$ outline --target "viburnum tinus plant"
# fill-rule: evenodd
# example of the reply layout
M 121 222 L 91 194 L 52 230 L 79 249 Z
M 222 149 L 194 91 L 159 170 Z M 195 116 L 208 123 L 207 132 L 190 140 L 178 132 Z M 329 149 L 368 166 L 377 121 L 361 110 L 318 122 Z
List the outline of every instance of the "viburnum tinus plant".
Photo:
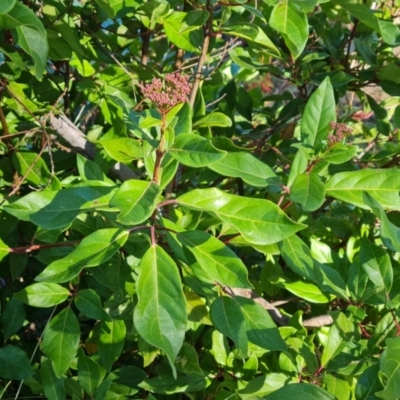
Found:
M 156 0 L 57 0 L 23 1 L 0 1 L 0 275 L 1 297 L 0 398 L 4 399 L 196 399 L 397 400 L 400 392 L 400 216 L 399 132 L 400 108 L 398 1 Z

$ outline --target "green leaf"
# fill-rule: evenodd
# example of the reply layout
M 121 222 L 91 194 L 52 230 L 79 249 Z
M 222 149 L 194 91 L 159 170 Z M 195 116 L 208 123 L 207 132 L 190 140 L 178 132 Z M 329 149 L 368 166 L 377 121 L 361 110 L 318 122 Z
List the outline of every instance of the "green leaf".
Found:
M 79 346 L 80 336 L 80 330 L 79 323 L 73 311 L 68 307 L 63 310 L 53 318 L 51 320 L 47 325 L 44 332 L 42 346 L 42 350 L 47 357 L 52 361 L 52 363 L 56 377 L 61 377 L 67 370 L 74 359 Z
M 272 351 L 288 351 L 287 347 L 280 335 L 279 331 L 268 312 L 259 304 L 254 301 L 254 300 L 238 296 L 233 297 L 239 304 L 241 308 L 241 311 L 245 321 L 245 330 L 247 335 L 248 341 L 264 349 Z
M 189 231 L 176 234 L 178 239 L 184 247 L 193 255 L 197 262 L 190 262 L 190 266 L 196 276 L 203 281 L 213 284 L 217 283 L 221 285 L 239 288 L 252 288 L 248 280 L 248 273 L 246 267 L 238 256 L 233 251 L 217 238 L 205 232 L 199 231 Z
M 309 28 L 306 14 L 296 5 L 288 1 L 277 3 L 272 11 L 269 22 L 270 26 L 279 32 L 285 40 L 285 43 L 289 49 L 294 60 L 300 56 L 304 49 L 308 39 L 309 33 Z
M 22 290 L 14 294 L 14 298 L 15 298 L 31 306 L 38 307 L 51 307 L 55 305 L 59 304 L 66 300 L 69 295 L 70 295 L 69 290 L 55 283 L 35 283 L 28 286 Z
M 78 275 L 84 268 L 94 267 L 104 263 L 110 259 L 125 243 L 129 235 L 128 231 L 115 228 L 97 230 L 86 237 L 85 237 L 75 249 L 65 257 L 53 262 L 44 269 L 34 280 L 60 283 L 61 282 L 66 282 Z
M 10 249 L 0 238 L 0 261 L 7 255 L 9 254 L 10 250 Z
M 228 194 L 216 188 L 198 189 L 189 192 L 181 196 L 177 199 L 177 204 L 194 210 L 212 212 L 219 219 L 235 227 L 249 243 L 264 245 L 276 243 L 300 230 L 305 228 L 305 225 L 294 222 L 288 218 L 284 212 L 276 205 L 268 200 L 251 198 Z
M 9 0 L 6 2 L 2 2 L 4 3 L 0 4 L 0 15 L 6 14 L 15 6 L 16 0 Z
M 110 206 L 122 210 L 118 216 L 118 221 L 126 225 L 137 225 L 147 220 L 152 214 L 157 204 L 161 193 L 161 189 L 156 183 L 131 179 L 123 183 L 110 201 Z
M 200 30 L 196 31 L 191 31 L 181 32 L 181 30 L 185 25 L 184 21 L 188 13 L 176 11 L 171 13 L 168 17 L 164 19 L 164 27 L 168 40 L 179 48 L 191 52 L 199 53 L 200 51 L 199 47 L 202 41 L 202 36 Z
M 64 400 L 66 396 L 66 391 L 64 385 L 64 378 L 57 378 L 53 369 L 52 364 L 50 360 L 43 357 L 41 359 L 40 378 L 46 398 L 50 400 Z
M 276 284 L 284 288 L 296 296 L 312 303 L 328 303 L 331 299 L 321 291 L 315 284 L 303 281 L 289 282 L 282 278 L 277 278 Z
M 330 122 L 336 122 L 336 109 L 333 89 L 328 76 L 323 81 L 310 97 L 305 107 L 301 122 L 301 133 L 303 142 L 311 146 L 313 146 L 327 137 L 330 129 Z
M 331 293 L 340 297 L 348 301 L 349 294 L 346 285 L 343 279 L 339 273 L 334 269 L 322 263 L 315 261 L 314 270 L 314 274 L 316 281 L 320 287 L 324 292 Z
M 112 181 L 106 177 L 106 176 L 103 172 L 98 164 L 86 158 L 79 154 L 77 156 L 77 165 L 79 174 L 83 180 L 88 180 L 103 181 L 107 182 L 112 183 Z
M 217 297 L 212 304 L 210 310 L 211 319 L 216 329 L 234 341 L 241 357 L 246 357 L 248 350 L 248 341 L 245 320 L 241 310 L 240 304 L 233 298 L 225 296 Z
M 206 388 L 207 384 L 206 378 L 198 374 L 184 374 L 186 375 L 181 375 L 174 379 L 170 376 L 159 376 L 146 380 L 138 385 L 147 391 L 159 394 L 166 394 L 164 395 L 179 393 L 185 393 L 198 392 Z M 150 397 L 149 395 L 148 399 L 155 399 L 155 397 Z
M 319 159 L 333 164 L 342 164 L 350 160 L 354 157 L 357 152 L 357 146 L 346 145 L 341 143 L 336 143 L 328 149 L 328 151 Z
M 370 169 L 367 168 L 356 171 L 342 172 L 336 174 L 325 184 L 326 194 L 343 201 L 365 209 L 370 208 L 364 203 L 363 192 L 365 191 L 377 201 L 384 209 L 395 210 L 400 210 L 400 198 L 399 194 L 400 188 L 400 178 L 398 173 L 398 169 Z
M 393 270 L 390 258 L 386 251 L 379 246 L 369 242 L 367 239 L 363 238 L 361 239 L 360 260 L 365 271 L 369 278 L 374 284 L 379 292 L 384 290 L 385 294 L 389 293 L 393 282 Z
M 4 347 L 0 348 L 0 375 L 3 379 L 18 380 L 22 380 L 27 378 L 33 375 L 34 371 L 31 366 L 28 358 L 26 353 L 18 347 L 11 345 L 7 345 Z
M 400 228 L 399 228 L 389 221 L 388 217 L 379 203 L 371 196 L 366 192 L 364 192 L 364 203 L 372 209 L 375 214 L 381 221 L 380 230 L 382 241 L 386 247 L 393 251 L 400 253 Z
M 224 176 L 240 178 L 250 185 L 257 187 L 267 187 L 269 183 L 268 180 L 276 177 L 275 172 L 266 164 L 255 157 L 251 154 L 246 152 L 229 152 L 223 159 L 207 166 L 212 170 Z
M 99 181 L 89 181 L 58 191 L 50 191 L 32 192 L 11 204 L 2 206 L 5 211 L 19 219 L 30 222 L 45 229 L 62 229 L 69 226 L 81 212 L 90 211 L 104 206 L 108 207 L 109 202 L 111 199 L 116 186 Z
M 200 368 L 198 355 L 196 349 L 188 343 L 183 343 L 181 349 L 175 362 L 176 367 L 178 371 L 187 374 L 198 374 L 204 376 L 204 371 Z
M 227 34 L 245 39 L 249 41 L 257 44 L 263 47 L 271 54 L 275 56 L 280 57 L 280 52 L 278 49 L 265 33 L 258 25 L 245 22 L 242 22 L 239 24 L 226 25 L 222 26 L 222 32 Z
M 311 173 L 306 173 L 297 175 L 290 189 L 290 200 L 302 205 L 305 211 L 314 211 L 321 207 L 324 201 L 325 197 L 325 188 L 323 184 L 317 174 Z
M 333 0 L 333 3 L 340 5 L 343 9 L 347 11 L 356 18 L 363 23 L 377 32 L 380 32 L 379 19 L 374 15 L 373 11 L 364 4 L 360 3 L 353 3 L 348 0 Z
M 81 348 L 78 351 L 78 362 L 77 366 L 78 378 L 79 383 L 87 394 L 92 395 L 97 387 L 98 387 L 103 380 L 106 372 L 98 363 L 91 358 L 86 356 Z
M 103 320 L 110 321 L 111 319 L 109 315 L 105 311 L 101 303 L 99 295 L 92 289 L 81 289 L 78 293 L 74 298 L 74 302 L 77 308 L 86 316 L 93 319 L 98 320 Z
M 26 177 L 27 181 L 36 185 L 46 185 L 50 183 L 51 175 L 44 161 L 41 157 L 38 157 L 38 154 L 34 152 L 23 152 L 20 151 L 12 153 L 11 157 L 14 168 L 18 171 L 19 175 L 24 176 L 30 168 L 30 171 Z
M 166 252 L 160 246 L 151 246 L 144 255 L 141 261 L 139 277 L 136 283 L 136 287 L 138 298 L 138 303 L 135 308 L 134 313 L 134 321 L 135 327 L 140 336 L 147 342 L 152 345 L 159 348 L 165 352 L 168 358 L 175 377 L 176 373 L 174 363 L 183 342 L 186 329 L 187 316 L 186 313 L 186 303 L 182 289 L 182 285 L 177 267 L 174 262 Z
M 126 333 L 126 328 L 124 320 L 113 320 L 111 321 L 101 321 L 100 325 L 100 329 L 98 349 L 98 354 L 99 354 L 101 363 L 108 372 L 110 372 L 113 365 L 118 359 L 122 352 L 124 345 Z
M 6 341 L 15 333 L 21 328 L 25 320 L 25 310 L 22 302 L 14 298 L 7 302 L 7 303 L 2 311 L 0 320 L 2 325 L 3 335 L 4 340 Z
M 384 389 L 379 379 L 379 363 L 377 363 L 367 368 L 357 380 L 357 384 L 355 390 L 355 395 L 357 400 L 380 400 L 375 394 Z
M 104 148 L 105 151 L 113 160 L 127 164 L 130 164 L 133 160 L 138 159 L 143 157 L 143 150 L 139 141 L 135 139 L 129 138 L 119 138 L 115 139 L 103 140 L 96 141 L 96 144 Z
M 207 166 L 224 158 L 227 153 L 214 147 L 211 141 L 198 135 L 190 133 L 178 135 L 168 152 L 177 160 L 183 164 L 186 165 L 197 168 Z
M 34 62 L 34 67 L 36 78 L 41 79 L 46 66 L 47 61 L 48 47 L 46 31 L 42 23 L 32 10 L 20 2 L 16 2 L 13 8 L 9 10 L 9 12 L 3 15 L 0 15 L 0 29 L 13 29 L 12 33 L 15 41 L 26 53 L 30 55 Z
M 400 336 L 395 338 L 389 338 L 385 341 L 387 346 L 380 358 L 380 376 L 384 384 L 384 390 L 375 393 L 377 397 L 387 400 L 394 400 L 398 399 L 400 388 Z
M 300 276 L 308 279 L 309 280 L 314 281 L 314 262 L 309 247 L 296 235 L 292 235 L 283 240 L 280 245 L 280 249 L 281 253 L 283 259 L 290 269 L 296 273 Z
M 330 394 L 321 388 L 313 384 L 298 383 L 294 383 L 283 387 L 272 393 L 263 398 L 269 400 L 294 400 L 292 399 L 301 400 L 336 400 L 336 397 Z
M 228 127 L 232 126 L 232 120 L 226 115 L 220 112 L 212 112 L 212 113 L 206 115 L 206 116 L 202 117 L 193 124 L 193 128 L 195 129 L 207 127 Z

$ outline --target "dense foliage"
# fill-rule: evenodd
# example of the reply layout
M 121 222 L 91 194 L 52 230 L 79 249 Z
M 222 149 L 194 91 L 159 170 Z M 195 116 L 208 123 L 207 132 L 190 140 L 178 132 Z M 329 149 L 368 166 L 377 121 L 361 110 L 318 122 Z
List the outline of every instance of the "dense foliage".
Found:
M 360 0 L 36 0 L 0 1 L 0 260 L 1 305 L 0 398 L 97 399 L 199 399 L 394 400 L 400 398 L 400 175 L 399 171 L 400 63 L 395 49 L 400 43 L 400 31 L 396 25 L 400 2 Z

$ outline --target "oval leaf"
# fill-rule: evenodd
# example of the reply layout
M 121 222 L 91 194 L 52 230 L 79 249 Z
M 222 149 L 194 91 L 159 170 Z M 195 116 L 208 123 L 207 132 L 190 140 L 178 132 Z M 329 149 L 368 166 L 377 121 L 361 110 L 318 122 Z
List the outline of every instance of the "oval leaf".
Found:
M 239 257 L 234 252 L 218 239 L 208 233 L 200 231 L 189 231 L 177 234 L 177 238 L 182 244 L 195 258 L 197 262 L 189 263 L 196 277 L 204 281 L 215 284 L 217 282 L 222 285 L 240 288 L 252 288 L 248 280 L 248 274 L 247 269 Z
M 232 126 L 232 122 L 230 118 L 226 115 L 222 113 L 218 112 L 215 112 L 208 114 L 195 122 L 193 125 L 194 130 L 195 129 L 207 127 L 228 127 Z
M 101 363 L 105 368 L 110 373 L 113 364 L 120 356 L 122 352 L 124 346 L 126 333 L 126 328 L 124 320 L 113 320 L 111 321 L 102 321 L 100 326 L 99 343 L 98 352 L 100 357 Z
M 276 243 L 300 230 L 305 228 L 305 225 L 290 220 L 282 210 L 275 204 L 267 200 L 250 198 L 228 194 L 216 188 L 208 189 L 197 189 L 183 195 L 176 200 L 178 204 L 194 210 L 212 212 L 221 220 L 235 227 L 249 243 L 264 245 Z
M 74 299 L 75 304 L 78 309 L 86 316 L 93 319 L 98 320 L 106 320 L 110 321 L 111 319 L 102 306 L 100 298 L 98 294 L 94 290 L 90 289 L 84 289 L 79 291 L 77 296 Z
M 266 164 L 259 160 L 251 154 L 246 152 L 230 152 L 223 159 L 214 163 L 209 166 L 210 169 L 224 176 L 241 178 L 242 180 L 250 185 L 257 187 L 268 187 L 268 180 L 277 176 L 272 169 Z
M 118 221 L 126 225 L 135 225 L 143 222 L 149 218 L 153 212 L 157 204 L 161 191 L 160 187 L 156 183 L 137 180 L 128 180 L 123 183 L 117 191 L 113 198 L 111 199 L 110 206 L 115 207 L 121 210 L 121 212 L 118 216 Z
M 187 133 L 178 136 L 169 151 L 170 154 L 177 160 L 183 164 L 188 166 L 197 168 L 206 166 L 210 164 L 218 161 L 224 158 L 227 153 L 214 147 L 210 140 L 195 134 Z
M 311 173 L 309 174 L 301 174 L 296 177 L 290 189 L 290 200 L 302 205 L 305 211 L 314 211 L 318 209 L 323 203 L 325 199 L 325 188 L 323 184 L 319 178 L 316 174 Z
M 3 379 L 18 380 L 22 380 L 32 376 L 35 372 L 32 368 L 29 360 L 26 353 L 18 347 L 11 345 L 7 345 L 7 346 L 0 348 L 0 375 Z
M 97 230 L 82 240 L 80 244 L 70 253 L 65 257 L 53 262 L 40 274 L 34 279 L 39 281 L 58 282 L 56 283 L 66 282 L 78 275 L 81 271 L 84 268 L 97 266 L 109 260 L 124 244 L 128 238 L 129 232 L 127 231 L 115 228 Z
M 68 307 L 63 310 L 53 318 L 47 325 L 44 332 L 42 346 L 43 351 L 52 362 L 55 374 L 57 378 L 61 377 L 68 368 L 75 357 L 79 346 L 80 334 L 80 329 L 78 320 L 72 310 Z
M 182 285 L 177 267 L 174 262 L 166 252 L 160 246 L 151 246 L 142 258 L 140 271 L 136 286 L 138 298 L 138 303 L 134 311 L 134 321 L 135 327 L 141 337 L 150 344 L 161 349 L 166 353 L 166 354 L 176 377 L 175 359 L 178 354 L 183 342 L 186 329 L 187 316 L 186 313 L 186 302 L 182 289 Z
M 133 160 L 138 159 L 143 157 L 143 150 L 139 141 L 131 138 L 116 138 L 118 139 L 101 140 L 96 142 L 96 144 L 100 145 L 113 160 L 127 164 L 131 163 Z
M 297 400 L 336 400 L 336 397 L 330 394 L 321 388 L 315 385 L 311 384 L 298 383 L 294 383 L 283 387 L 263 398 L 269 400 L 291 400 L 295 398 Z
M 400 177 L 398 169 L 360 169 L 362 170 L 337 173 L 325 184 L 326 194 L 348 203 L 352 204 L 365 209 L 369 209 L 368 205 L 364 203 L 363 192 L 365 191 L 375 199 L 384 209 L 395 210 L 400 210 L 400 198 L 399 194 L 400 188 Z
M 35 283 L 29 286 L 28 286 L 21 291 L 14 294 L 14 298 L 15 298 L 31 306 L 38 307 L 51 307 L 55 305 L 59 304 L 66 300 L 70 293 L 67 289 L 55 283 Z
M 311 96 L 308 101 L 304 110 L 301 122 L 301 133 L 303 142 L 312 146 L 326 138 L 330 129 L 330 122 L 336 121 L 336 109 L 333 89 L 328 76 L 324 80 Z

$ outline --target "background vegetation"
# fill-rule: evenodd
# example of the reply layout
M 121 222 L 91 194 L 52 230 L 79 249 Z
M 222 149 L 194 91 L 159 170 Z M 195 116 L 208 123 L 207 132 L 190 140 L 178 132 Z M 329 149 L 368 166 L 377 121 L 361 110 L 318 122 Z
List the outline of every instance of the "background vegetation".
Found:
M 95 399 L 197 399 L 396 400 L 400 394 L 400 221 L 399 126 L 400 66 L 395 47 L 400 44 L 399 1 L 301 0 L 170 0 L 9 0 L 0 2 L 0 204 L 0 252 L 1 316 L 0 381 L 2 398 Z

